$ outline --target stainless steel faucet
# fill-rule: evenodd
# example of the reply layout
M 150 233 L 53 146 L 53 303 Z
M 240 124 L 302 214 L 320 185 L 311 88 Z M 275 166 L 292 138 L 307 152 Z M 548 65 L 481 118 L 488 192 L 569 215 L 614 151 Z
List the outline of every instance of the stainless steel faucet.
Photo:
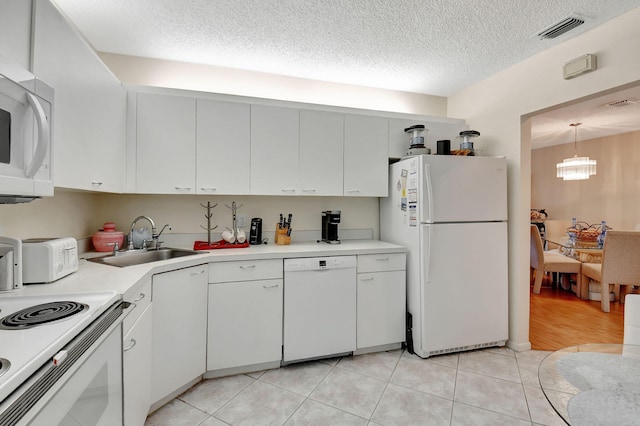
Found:
M 170 231 L 173 228 L 168 224 L 164 225 L 164 226 L 159 233 L 156 233 L 156 227 L 154 221 L 150 217 L 146 216 L 139 216 L 131 223 L 130 230 L 128 236 L 128 243 L 127 250 L 134 250 L 133 239 L 133 231 L 136 224 L 140 219 L 146 219 L 151 225 L 152 237 L 151 241 L 155 242 L 155 249 L 159 250 L 162 242 L 158 240 L 160 236 L 164 231 L 167 227 Z M 147 249 L 147 239 L 143 243 L 143 249 Z
M 154 221 L 150 217 L 146 216 L 139 216 L 135 218 L 131 224 L 130 229 L 128 236 L 128 243 L 127 250 L 134 250 L 133 237 L 133 231 L 135 226 L 138 221 L 142 219 L 146 219 L 151 225 L 152 229 L 152 237 L 154 240 L 157 238 L 156 231 L 156 227 Z
M 162 241 L 159 240 L 160 235 L 163 233 L 166 228 L 167 228 L 170 230 L 172 230 L 171 226 L 169 224 L 165 224 L 159 233 L 153 237 L 155 240 L 155 249 L 158 250 L 160 249 L 160 244 L 161 246 Z

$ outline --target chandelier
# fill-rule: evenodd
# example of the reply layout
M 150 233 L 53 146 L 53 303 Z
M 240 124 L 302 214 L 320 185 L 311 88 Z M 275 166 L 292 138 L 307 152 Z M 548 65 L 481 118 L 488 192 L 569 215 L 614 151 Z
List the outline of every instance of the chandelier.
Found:
M 578 157 L 577 152 L 577 128 L 583 123 L 573 123 L 569 125 L 574 128 L 574 156 L 571 158 L 565 158 L 562 163 L 557 163 L 557 177 L 566 180 L 582 180 L 589 179 L 590 176 L 596 174 L 596 160 L 590 160 L 589 157 Z

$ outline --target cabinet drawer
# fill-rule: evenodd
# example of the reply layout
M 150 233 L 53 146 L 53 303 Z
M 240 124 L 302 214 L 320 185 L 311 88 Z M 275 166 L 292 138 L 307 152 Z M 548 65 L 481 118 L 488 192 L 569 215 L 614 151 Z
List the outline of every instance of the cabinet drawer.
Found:
M 357 273 L 402 270 L 406 270 L 406 257 L 405 253 L 386 253 L 384 254 L 360 255 L 357 256 Z
M 244 281 L 268 279 L 277 279 L 283 277 L 283 259 L 270 259 L 268 260 L 232 261 L 228 262 L 212 263 L 209 266 L 209 282 L 214 283 Z
M 123 320 L 123 334 L 127 333 L 131 327 L 145 310 L 151 302 L 151 280 L 150 278 L 141 283 L 139 283 L 125 293 L 123 297 L 124 301 L 135 304 L 135 306 L 130 314 Z

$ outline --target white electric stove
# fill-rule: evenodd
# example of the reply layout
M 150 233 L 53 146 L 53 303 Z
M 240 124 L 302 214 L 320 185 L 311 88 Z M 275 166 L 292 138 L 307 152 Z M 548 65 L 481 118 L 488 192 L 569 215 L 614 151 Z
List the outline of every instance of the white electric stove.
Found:
M 0 403 L 44 365 L 48 363 L 56 364 L 64 361 L 65 352 L 60 350 L 84 330 L 104 312 L 121 298 L 119 294 L 113 291 L 35 296 L 22 296 L 4 295 L 0 296 Z

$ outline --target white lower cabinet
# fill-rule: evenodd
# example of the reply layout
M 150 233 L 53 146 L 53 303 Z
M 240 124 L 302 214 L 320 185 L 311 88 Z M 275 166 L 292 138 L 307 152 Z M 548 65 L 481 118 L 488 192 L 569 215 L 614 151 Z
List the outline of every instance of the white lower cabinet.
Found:
M 267 363 L 280 362 L 282 355 L 282 326 L 283 300 L 282 259 L 229 262 L 211 264 L 210 269 L 208 328 L 207 351 L 207 371 L 213 371 Z
M 152 305 L 149 304 L 131 328 L 125 335 L 123 341 L 123 372 L 124 396 L 124 426 L 134 426 L 144 424 L 150 405 L 150 391 L 152 371 Z
M 164 398 L 203 374 L 206 368 L 207 306 L 208 279 L 207 279 L 207 265 L 201 265 L 153 275 L 153 326 L 152 343 L 153 353 L 151 391 L 151 401 L 156 402 Z
M 357 292 L 357 349 L 369 348 L 403 342 L 405 341 L 406 294 L 406 265 L 405 254 L 401 253 L 393 254 L 367 255 L 358 255 Z

